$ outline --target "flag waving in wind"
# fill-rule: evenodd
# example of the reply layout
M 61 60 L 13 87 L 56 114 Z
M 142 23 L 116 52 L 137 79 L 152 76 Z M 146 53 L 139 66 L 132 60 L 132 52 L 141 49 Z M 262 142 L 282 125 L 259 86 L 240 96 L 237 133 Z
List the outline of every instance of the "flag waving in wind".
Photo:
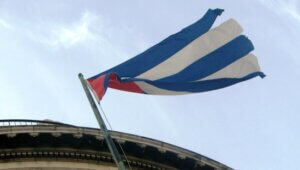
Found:
M 88 79 L 88 83 L 100 102 L 108 87 L 120 90 L 139 93 L 157 95 L 175 95 L 209 91 L 226 87 L 252 78 L 257 76 L 264 77 L 264 75 L 260 70 L 257 59 L 254 55 L 250 53 L 254 48 L 252 43 L 246 36 L 242 35 L 242 28 L 235 20 L 230 19 L 215 28 L 210 29 L 216 19 L 224 11 L 220 9 L 209 9 L 201 19 L 177 33 L 168 37 L 144 52 L 110 69 Z

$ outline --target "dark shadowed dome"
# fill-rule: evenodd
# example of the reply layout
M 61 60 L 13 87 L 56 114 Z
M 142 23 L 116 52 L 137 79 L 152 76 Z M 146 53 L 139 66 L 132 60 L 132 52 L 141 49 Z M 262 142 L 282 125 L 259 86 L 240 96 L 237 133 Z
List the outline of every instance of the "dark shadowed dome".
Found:
M 48 120 L 43 121 L 31 120 L 0 120 L 0 170 L 6 169 L 13 170 L 21 169 L 30 170 L 48 170 L 52 169 L 59 170 L 69 170 L 73 169 L 80 170 L 113 170 L 117 169 L 114 164 L 113 160 L 106 144 L 102 133 L 99 129 L 75 126 Z M 127 166 L 129 161 L 131 169 L 136 170 L 152 169 L 155 170 L 174 170 L 178 169 L 183 170 L 230 170 L 232 169 L 216 161 L 191 151 L 166 143 L 157 140 L 130 134 L 113 131 L 111 131 L 111 135 L 114 141 L 119 143 L 122 147 L 127 156 L 128 162 L 127 163 L 122 155 L 124 162 Z M 119 151 L 121 154 L 120 146 L 116 144 Z

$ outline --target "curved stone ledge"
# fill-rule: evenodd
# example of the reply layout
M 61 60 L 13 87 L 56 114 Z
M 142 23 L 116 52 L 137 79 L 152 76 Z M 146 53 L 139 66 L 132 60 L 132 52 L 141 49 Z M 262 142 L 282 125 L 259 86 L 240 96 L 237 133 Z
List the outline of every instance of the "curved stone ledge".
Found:
M 101 152 L 78 150 L 64 149 L 60 149 L 54 150 L 50 148 L 44 148 L 46 149 L 40 148 L 39 149 L 33 148 L 27 148 L 25 149 L 1 150 L 0 155 L 0 164 L 1 162 L 0 170 L 2 166 L 3 168 L 3 163 L 14 162 L 54 162 L 54 161 L 62 163 L 65 162 L 68 164 L 72 162 L 79 162 L 89 164 L 94 164 L 98 166 L 109 167 L 114 167 L 114 163 L 112 158 L 110 154 L 106 152 Z M 174 169 L 163 165 L 160 165 L 142 160 L 139 160 L 135 158 L 131 158 L 128 160 L 131 166 L 150 169 L 157 170 Z M 126 160 L 122 160 L 126 163 Z M 35 164 L 34 167 L 38 167 Z
M 66 158 L 70 159 L 76 157 L 76 154 L 83 154 L 84 158 L 90 158 L 81 160 L 110 162 L 113 167 L 111 156 L 110 158 L 107 147 L 104 141 L 103 135 L 99 129 L 81 127 L 57 125 L 46 125 L 35 125 L 13 126 L 8 126 L 0 127 L 0 137 L 8 141 L 14 141 L 16 143 L 21 140 L 31 140 L 35 143 L 40 140 L 43 147 L 38 147 L 41 149 L 42 158 L 50 158 L 52 149 L 52 155 L 61 158 Z M 115 142 L 119 142 L 129 155 L 129 161 L 133 166 L 140 167 L 144 169 L 177 169 L 177 166 L 189 165 L 189 169 L 202 170 L 230 170 L 232 169 L 216 161 L 191 151 L 166 143 L 156 140 L 140 136 L 112 131 L 111 130 L 111 135 Z M 11 150 L 1 147 L 1 145 L 8 145 L 2 142 L 0 145 L 0 158 L 9 157 L 8 155 L 10 151 L 10 158 L 15 157 L 19 159 L 26 157 L 30 153 L 34 156 L 34 152 L 38 156 L 39 152 L 36 153 L 33 151 L 28 150 L 24 153 L 24 148 L 20 143 L 20 147 L 14 148 Z M 64 151 L 60 151 L 64 157 L 57 156 L 53 150 L 56 145 L 62 145 L 66 148 L 58 147 Z M 44 148 L 49 137 L 49 143 L 53 142 L 50 150 L 45 150 Z M 73 153 L 67 148 L 77 148 L 76 152 Z M 77 146 L 74 142 L 84 143 L 84 145 Z M 19 149 L 23 147 L 23 151 L 17 152 L 14 149 Z M 147 154 L 155 155 L 157 157 L 151 158 Z M 100 158 L 105 158 L 105 154 L 108 159 L 102 160 Z M 94 149 L 97 153 L 91 154 Z M 88 147 L 88 151 L 82 151 Z M 64 142 L 69 143 L 64 146 Z M 29 141 L 28 147 L 31 145 Z M 56 143 L 52 141 L 59 141 Z M 90 147 L 88 143 L 88 142 L 90 142 Z

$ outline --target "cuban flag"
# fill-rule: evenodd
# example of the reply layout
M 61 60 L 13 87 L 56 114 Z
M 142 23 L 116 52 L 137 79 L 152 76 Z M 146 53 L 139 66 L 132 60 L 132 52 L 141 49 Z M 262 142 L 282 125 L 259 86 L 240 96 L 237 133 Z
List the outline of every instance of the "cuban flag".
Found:
M 265 76 L 261 71 L 256 56 L 249 52 L 254 51 L 254 46 L 246 36 L 242 35 L 242 28 L 235 19 L 230 19 L 212 29 L 211 28 L 215 20 L 224 11 L 220 9 L 209 9 L 201 19 L 177 33 L 172 35 L 140 54 L 106 71 L 87 79 L 89 86 L 96 95 L 99 102 L 102 99 L 108 87 L 115 89 L 131 92 L 155 95 L 178 95 L 209 91 L 222 88 L 259 76 L 262 78 Z

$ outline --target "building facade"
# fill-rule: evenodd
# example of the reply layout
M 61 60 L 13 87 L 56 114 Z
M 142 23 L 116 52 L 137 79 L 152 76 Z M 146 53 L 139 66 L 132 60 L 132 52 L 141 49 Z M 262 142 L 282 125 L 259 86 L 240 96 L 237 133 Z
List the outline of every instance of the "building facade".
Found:
M 23 120 L 0 120 L 0 170 L 69 170 L 73 169 L 78 170 L 117 170 L 102 133 L 99 129 L 75 126 L 51 121 Z M 160 141 L 140 136 L 113 131 L 110 131 L 111 135 L 128 169 L 137 170 L 222 170 L 231 170 L 232 168 L 206 157 L 191 151 Z M 126 160 L 120 148 L 122 148 L 126 154 Z

